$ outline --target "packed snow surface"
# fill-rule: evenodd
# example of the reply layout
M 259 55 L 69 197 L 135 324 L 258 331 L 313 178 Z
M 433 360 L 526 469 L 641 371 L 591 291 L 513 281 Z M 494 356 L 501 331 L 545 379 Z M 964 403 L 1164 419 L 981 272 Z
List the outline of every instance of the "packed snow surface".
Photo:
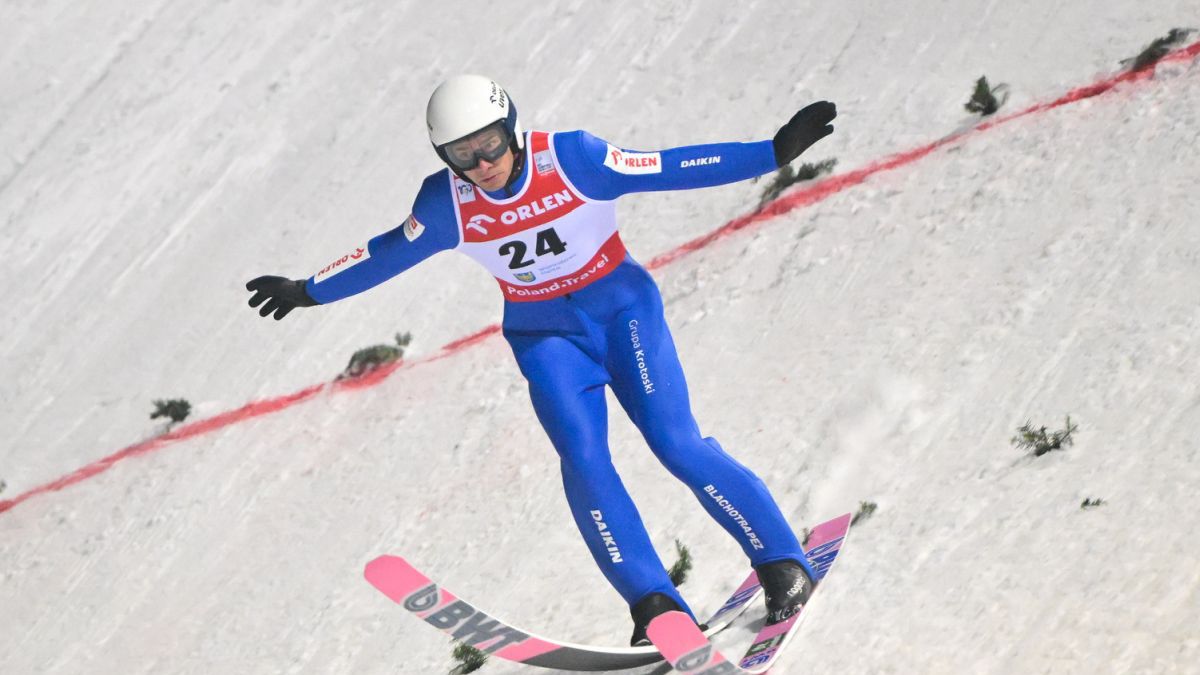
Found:
M 839 173 L 971 127 L 963 105 L 977 76 L 1008 84 L 1014 111 L 1102 77 L 1172 27 L 1198 24 L 1195 0 L 897 2 L 411 3 L 52 2 L 0 4 L 0 270 L 5 330 L 0 333 L 0 475 L 10 499 L 164 431 L 149 415 L 152 399 L 187 398 L 196 420 L 333 379 L 353 351 L 410 330 L 414 360 L 499 321 L 501 297 L 487 274 L 463 256 L 445 254 L 366 294 L 269 322 L 246 307 L 245 281 L 262 273 L 304 277 L 406 217 L 422 177 L 439 168 L 422 126 L 426 95 L 448 74 L 482 71 L 508 87 L 528 129 L 585 129 L 631 149 L 768 138 L 798 107 L 823 98 L 838 103 L 837 132 L 804 155 L 805 162 L 837 157 Z M 879 509 L 859 526 L 778 673 L 809 672 L 820 663 L 853 673 L 1200 673 L 1200 368 L 1200 63 L 1179 60 L 1105 95 L 966 136 L 916 162 L 742 231 L 657 270 L 701 426 L 765 480 L 798 528 L 874 501 Z M 451 356 L 400 370 L 374 387 L 328 390 L 303 403 L 128 459 L 91 478 L 0 512 L 0 667 L 6 673 L 444 673 L 451 667 L 450 643 L 364 583 L 361 566 L 380 553 L 401 554 L 466 598 L 524 628 L 574 642 L 621 645 L 630 631 L 627 610 L 593 565 L 568 516 L 554 452 L 537 424 L 507 345 L 496 335 Z M 740 550 L 653 458 L 617 405 L 610 406 L 613 457 L 667 561 L 677 538 L 691 548 L 697 565 L 683 591 L 700 613 L 712 610 L 746 569 Z M 763 181 L 706 190 L 625 197 L 619 207 L 626 244 L 644 262 L 755 208 Z M 1009 443 L 1022 423 L 1062 428 L 1066 414 L 1079 424 L 1075 446 L 1034 459 Z M 749 622 L 725 634 L 718 645 L 735 653 L 752 631 Z M 485 673 L 535 672 L 495 661 Z

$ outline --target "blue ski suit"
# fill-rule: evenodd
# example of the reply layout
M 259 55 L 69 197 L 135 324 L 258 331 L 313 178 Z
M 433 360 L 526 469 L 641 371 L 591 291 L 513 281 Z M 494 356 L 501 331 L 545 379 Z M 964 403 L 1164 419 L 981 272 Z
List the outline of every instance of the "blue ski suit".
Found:
M 731 534 L 754 565 L 791 558 L 807 566 L 800 544 L 761 479 L 725 452 L 715 439 L 702 436 L 691 411 L 686 382 L 664 314 L 661 296 L 649 273 L 626 252 L 616 232 L 613 200 L 627 193 L 698 188 L 746 179 L 776 170 L 772 141 L 696 145 L 646 153 L 618 148 L 583 131 L 526 134 L 521 175 L 507 191 L 487 193 L 443 169 L 426 179 L 405 222 L 337 260 L 306 281 L 306 292 L 323 304 L 367 290 L 441 251 L 457 249 L 477 259 L 495 275 L 505 297 L 503 332 L 528 383 L 534 410 L 559 455 L 565 492 L 574 519 L 594 559 L 612 585 L 631 606 L 650 593 L 664 593 L 688 607 L 670 581 L 630 497 L 612 463 L 607 440 L 606 386 L 611 389 L 658 459 L 694 492 L 711 517 Z

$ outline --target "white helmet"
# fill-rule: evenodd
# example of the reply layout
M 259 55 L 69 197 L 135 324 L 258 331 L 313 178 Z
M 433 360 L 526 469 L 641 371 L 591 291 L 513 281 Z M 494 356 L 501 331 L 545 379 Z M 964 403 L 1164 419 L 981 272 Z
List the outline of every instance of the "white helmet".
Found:
M 504 89 L 491 79 L 477 75 L 459 75 L 450 78 L 437 87 L 430 98 L 427 107 L 427 124 L 431 142 L 441 155 L 441 146 L 464 137 L 498 121 L 503 121 L 516 152 L 524 147 L 523 135 L 517 116 L 515 105 Z

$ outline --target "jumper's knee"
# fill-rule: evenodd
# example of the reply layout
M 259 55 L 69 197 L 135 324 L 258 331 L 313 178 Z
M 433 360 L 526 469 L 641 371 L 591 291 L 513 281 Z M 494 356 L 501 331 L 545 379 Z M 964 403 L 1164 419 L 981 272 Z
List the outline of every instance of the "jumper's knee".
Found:
M 658 459 L 670 473 L 689 485 L 699 479 L 696 471 L 707 464 L 706 459 L 712 452 L 712 448 L 708 446 L 696 431 L 684 429 L 666 429 L 653 432 L 645 435 L 648 444 Z
M 601 471 L 615 471 L 611 458 L 611 454 L 607 445 L 593 445 L 572 445 L 568 447 L 556 447 L 564 473 L 570 471 L 582 476 Z

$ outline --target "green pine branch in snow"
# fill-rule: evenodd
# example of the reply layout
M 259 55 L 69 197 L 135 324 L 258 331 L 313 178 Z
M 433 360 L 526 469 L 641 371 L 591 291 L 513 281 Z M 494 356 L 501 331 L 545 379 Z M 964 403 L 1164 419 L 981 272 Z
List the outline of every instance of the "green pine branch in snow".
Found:
M 805 163 L 794 169 L 790 163 L 780 168 L 765 188 L 759 202 L 759 209 L 778 197 L 784 190 L 793 185 L 800 182 L 812 180 L 823 175 L 831 173 L 836 166 L 837 161 L 834 157 L 815 163 Z
M 360 377 L 375 370 L 380 367 L 398 360 L 403 357 L 405 349 L 412 341 L 411 333 L 396 333 L 395 338 L 396 345 L 381 344 L 361 349 L 354 353 L 345 369 L 336 379 L 340 380 Z
M 154 412 L 150 415 L 150 419 L 156 419 L 162 417 L 166 417 L 170 419 L 171 423 L 178 423 L 183 421 L 190 415 L 191 409 L 191 405 L 186 399 L 171 399 L 167 400 L 154 400 L 152 403 L 155 408 Z
M 690 572 L 693 566 L 692 557 L 688 548 L 676 538 L 675 543 L 677 555 L 677 560 L 667 572 L 674 586 L 678 587 L 686 582 L 688 573 Z
M 1182 45 L 1196 29 L 1173 28 L 1169 31 L 1167 35 L 1154 40 L 1135 57 L 1120 61 L 1121 65 L 1128 66 L 1131 71 L 1141 71 L 1152 66 L 1177 47 Z
M 990 85 L 986 77 L 981 76 L 976 82 L 972 95 L 964 107 L 968 112 L 981 114 L 983 116 L 988 116 L 995 113 L 1008 99 L 1008 86 L 1002 83 L 994 86 Z
M 869 518 L 877 509 L 877 504 L 869 501 L 861 501 L 860 504 L 859 509 L 852 518 L 851 523 L 851 527 Z
M 1060 450 L 1072 445 L 1074 441 L 1073 434 L 1078 430 L 1078 426 L 1072 422 L 1068 414 L 1065 420 L 1065 428 L 1049 432 L 1046 426 L 1035 427 L 1028 421 L 1017 430 L 1018 434 L 1011 439 L 1011 443 L 1019 450 L 1031 451 L 1034 456 L 1041 456 L 1051 451 Z
M 481 668 L 487 662 L 487 654 L 465 643 L 458 642 L 454 648 L 452 656 L 456 663 L 455 667 L 449 672 L 449 675 L 465 675 Z

